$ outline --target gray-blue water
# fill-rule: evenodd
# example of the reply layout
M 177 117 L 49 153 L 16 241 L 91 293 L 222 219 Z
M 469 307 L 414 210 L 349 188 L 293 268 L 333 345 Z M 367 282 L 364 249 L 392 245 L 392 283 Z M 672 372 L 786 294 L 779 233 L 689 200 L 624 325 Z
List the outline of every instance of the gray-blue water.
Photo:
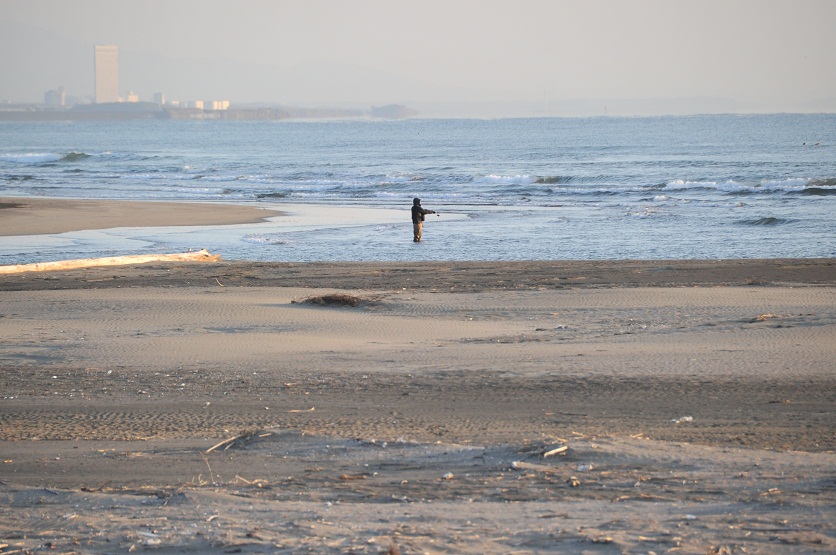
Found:
M 775 257 L 836 257 L 836 115 L 724 115 L 716 116 L 633 118 L 462 120 L 224 122 L 152 121 L 97 123 L 0 123 L 0 196 L 205 201 L 277 207 L 295 216 L 255 225 L 190 228 L 138 228 L 70 233 L 46 237 L 0 237 L 0 264 L 99 256 L 207 249 L 228 259 L 279 261 L 770 258 Z M 422 244 L 412 243 L 409 210 L 414 196 L 441 215 L 428 217 Z

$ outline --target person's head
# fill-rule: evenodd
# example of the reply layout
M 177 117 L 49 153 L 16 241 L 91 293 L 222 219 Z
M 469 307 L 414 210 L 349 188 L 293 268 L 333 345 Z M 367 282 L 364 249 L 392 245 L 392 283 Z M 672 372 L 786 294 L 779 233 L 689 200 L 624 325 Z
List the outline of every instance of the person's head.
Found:
M 413 200 L 413 204 L 416 205 L 420 205 L 421 201 L 419 198 L 414 198 Z

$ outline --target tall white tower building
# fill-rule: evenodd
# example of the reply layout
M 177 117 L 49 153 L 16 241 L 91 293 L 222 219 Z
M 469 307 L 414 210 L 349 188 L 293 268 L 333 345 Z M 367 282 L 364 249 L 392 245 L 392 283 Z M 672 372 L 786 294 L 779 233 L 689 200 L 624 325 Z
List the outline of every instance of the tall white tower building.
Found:
M 119 102 L 118 63 L 118 47 L 114 45 L 97 45 L 95 48 L 95 102 L 100 103 Z

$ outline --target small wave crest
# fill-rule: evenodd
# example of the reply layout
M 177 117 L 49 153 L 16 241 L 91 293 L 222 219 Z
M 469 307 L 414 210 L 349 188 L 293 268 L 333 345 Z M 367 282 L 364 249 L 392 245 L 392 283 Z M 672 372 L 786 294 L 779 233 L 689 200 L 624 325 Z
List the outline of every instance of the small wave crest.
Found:
M 772 188 L 762 187 L 760 183 L 742 182 L 730 179 L 725 181 L 697 181 L 675 180 L 669 183 L 666 189 L 680 191 L 714 191 L 730 195 L 746 195 L 754 193 L 770 192 Z
M 790 193 L 799 192 L 813 183 L 809 180 L 804 178 L 789 178 L 777 180 L 741 181 L 731 179 L 724 181 L 691 181 L 678 179 L 667 182 L 661 189 L 679 191 L 714 191 L 730 195 L 768 194 L 779 193 Z M 660 189 L 654 185 L 653 189 Z
M 91 157 L 91 155 L 86 153 L 73 151 L 66 154 L 58 161 L 63 162 L 73 162 L 86 159 Z
M 563 184 L 572 182 L 573 178 L 570 176 L 548 176 L 538 178 L 533 182 L 536 184 Z
M 836 188 L 816 187 L 806 187 L 800 191 L 800 195 L 811 196 L 836 196 Z
M 819 179 L 812 179 L 807 182 L 805 187 L 801 188 L 798 192 L 802 195 L 811 196 L 832 196 L 836 195 L 836 178 L 821 178 Z
M 242 237 L 242 241 L 246 243 L 260 245 L 285 245 L 290 244 L 290 241 L 275 235 L 265 234 L 249 234 Z
M 740 224 L 754 226 L 773 226 L 785 224 L 793 222 L 792 220 L 774 217 L 763 217 L 759 218 L 749 219 L 739 221 Z
M 680 179 L 675 179 L 664 184 L 652 186 L 651 189 L 662 190 L 682 191 L 709 190 L 717 190 L 720 186 L 717 182 L 711 181 L 691 181 Z
M 377 181 L 380 186 L 394 186 L 406 184 L 420 183 L 426 181 L 425 177 L 419 175 L 405 174 L 395 174 L 393 175 L 387 175 L 384 177 L 369 176 L 368 179 L 372 182 Z
M 810 180 L 809 185 L 812 187 L 836 187 L 836 178 L 823 178 L 821 179 L 814 179 Z
M 526 185 L 534 183 L 535 181 L 531 176 L 525 175 L 520 175 L 508 176 L 491 174 L 479 177 L 475 177 L 472 182 L 477 183 L 495 185 Z

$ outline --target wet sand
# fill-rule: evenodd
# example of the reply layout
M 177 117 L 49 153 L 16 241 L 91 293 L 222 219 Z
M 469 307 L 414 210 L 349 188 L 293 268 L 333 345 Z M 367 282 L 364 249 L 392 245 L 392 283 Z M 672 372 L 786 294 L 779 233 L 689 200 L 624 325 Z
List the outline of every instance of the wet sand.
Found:
M 252 206 L 205 203 L 155 202 L 133 201 L 110 201 L 106 200 L 0 197 L 0 236 L 6 236 L 61 233 L 73 231 L 133 227 L 219 225 L 254 223 L 269 217 L 278 216 L 280 212 Z
M 836 366 L 836 260 L 760 260 L 756 261 L 642 261 L 394 264 L 165 263 L 0 276 L 0 452 L 0 549 L 68 553 L 158 552 L 327 553 L 816 553 L 836 550 Z M 358 306 L 308 303 L 334 293 L 348 295 Z

